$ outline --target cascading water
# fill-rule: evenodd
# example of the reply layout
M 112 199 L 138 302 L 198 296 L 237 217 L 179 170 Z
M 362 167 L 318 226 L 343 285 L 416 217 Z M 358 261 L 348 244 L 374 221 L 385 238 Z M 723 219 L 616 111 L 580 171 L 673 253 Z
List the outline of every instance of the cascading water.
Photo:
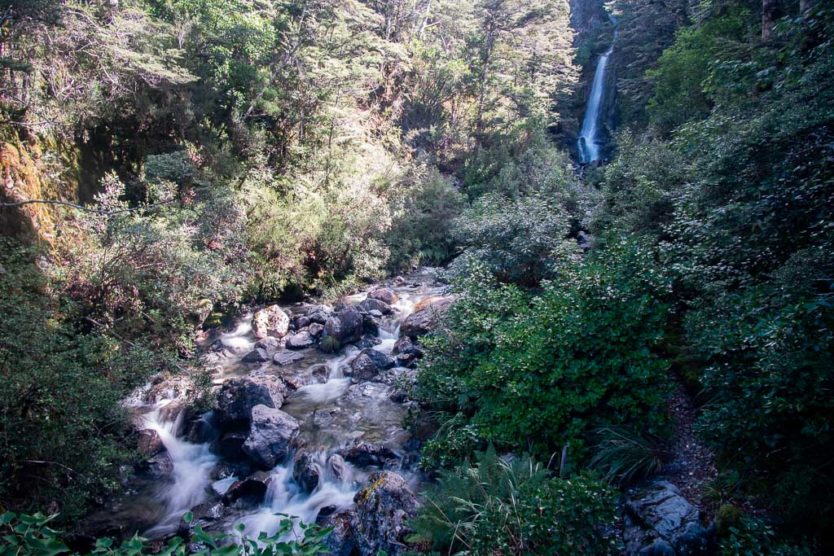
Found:
M 257 347 L 250 323 L 252 315 L 247 313 L 234 329 L 219 336 L 205 360 L 215 370 L 215 385 L 229 378 L 261 373 L 295 377 L 297 386 L 287 394 L 280 409 L 300 422 L 295 453 L 266 473 L 266 492 L 259 504 L 230 504 L 225 496 L 250 472 L 219 455 L 213 441 L 194 443 L 177 436 L 180 431 L 193 429 L 181 425 L 187 411 L 173 411 L 178 394 L 175 389 L 162 389 L 164 401 L 147 402 L 149 385 L 142 389 L 126 404 L 141 414 L 141 427 L 155 432 L 164 446 L 172 468 L 168 474 L 155 480 L 151 496 L 156 507 L 154 525 L 143 530 L 144 535 L 153 538 L 172 534 L 180 527 L 183 514 L 192 510 L 199 517 L 201 509 L 217 504 L 224 506 L 223 516 L 210 523 L 214 529 L 231 530 L 236 523 L 242 523 L 248 535 L 273 534 L 280 525 L 278 513 L 296 517 L 300 522 L 313 523 L 325 507 L 329 513 L 350 507 L 357 493 L 373 469 L 346 461 L 338 454 L 362 442 L 382 446 L 402 460 L 409 435 L 402 427 L 407 408 L 392 399 L 396 377 L 409 370 L 402 368 L 390 369 L 392 378 L 358 382 L 351 377 L 351 364 L 362 351 L 351 344 L 334 354 L 324 354 L 314 346 L 294 353 L 304 357 L 280 368 L 268 360 L 256 367 L 243 361 L 247 353 Z M 378 332 L 371 342 L 373 349 L 390 357 L 400 334 L 400 325 L 421 300 L 443 294 L 446 290 L 431 279 L 427 282 L 391 286 L 399 298 L 391 305 L 393 314 L 378 318 Z M 307 493 L 298 482 L 295 471 L 296 459 L 303 452 L 318 472 L 317 485 Z M 222 441 L 210 417 L 208 413 L 201 419 L 215 441 Z M 402 463 L 397 470 L 408 482 L 416 482 L 418 475 Z M 343 299 L 347 305 L 356 305 L 367 299 L 365 293 Z
M 606 78 L 606 69 L 618 35 L 617 23 L 614 17 L 610 15 L 610 19 L 614 27 L 614 39 L 610 47 L 600 58 L 597 64 L 591 90 L 586 109 L 577 145 L 581 164 L 590 164 L 599 160 L 601 145 L 598 131 Z

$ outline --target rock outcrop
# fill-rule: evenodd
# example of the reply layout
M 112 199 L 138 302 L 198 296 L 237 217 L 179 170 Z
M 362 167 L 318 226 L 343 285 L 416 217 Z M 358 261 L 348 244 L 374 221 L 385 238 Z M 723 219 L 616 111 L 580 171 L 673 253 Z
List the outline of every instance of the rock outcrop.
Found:
M 266 469 L 271 469 L 286 459 L 289 454 L 292 443 L 296 436 L 300 425 L 298 421 L 288 414 L 278 409 L 264 405 L 256 405 L 251 411 L 251 425 L 249 434 L 244 443 L 242 449 L 256 464 Z
M 418 501 L 403 478 L 398 474 L 388 471 L 382 471 L 371 475 L 367 486 L 355 495 L 356 512 L 353 521 L 353 528 L 360 554 L 377 554 L 381 551 L 391 556 L 401 555 L 406 551 L 405 538 L 411 531 L 407 522 L 415 516 L 418 508 Z
M 272 305 L 256 312 L 253 317 L 252 324 L 253 333 L 257 339 L 263 339 L 267 337 L 273 337 L 280 338 L 286 335 L 289 330 L 290 318 L 278 305 Z
M 416 339 L 428 333 L 433 330 L 438 326 L 455 299 L 451 297 L 445 297 L 443 298 L 437 298 L 429 302 L 425 307 L 421 308 L 407 317 L 403 322 L 400 329 L 401 336 L 407 336 L 412 339 Z
M 707 556 L 716 552 L 715 527 L 711 526 L 707 528 L 701 527 L 699 510 L 683 497 L 677 487 L 667 481 L 660 480 L 631 492 L 625 506 L 624 525 L 624 537 L 627 554 L 640 556 L 668 554 L 672 556 Z

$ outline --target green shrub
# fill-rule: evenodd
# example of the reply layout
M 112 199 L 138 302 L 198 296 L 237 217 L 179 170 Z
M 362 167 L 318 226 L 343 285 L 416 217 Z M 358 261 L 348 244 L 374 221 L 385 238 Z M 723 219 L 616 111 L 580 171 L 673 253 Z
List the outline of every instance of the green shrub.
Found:
M 597 430 L 596 434 L 598 441 L 594 449 L 594 455 L 589 463 L 591 467 L 601 472 L 606 481 L 624 486 L 657 474 L 662 470 L 664 460 L 668 458 L 668 453 L 664 444 L 658 438 L 636 432 L 627 428 L 607 426 Z
M 451 309 L 446 328 L 427 344 L 427 353 L 418 370 L 418 397 L 429 407 L 466 414 L 484 438 L 506 447 L 527 449 L 544 458 L 568 443 L 581 450 L 595 426 L 635 423 L 649 433 L 660 433 L 664 422 L 663 401 L 667 391 L 667 363 L 654 352 L 662 337 L 667 314 L 660 296 L 669 291 L 667 281 L 656 267 L 650 251 L 630 243 L 609 249 L 604 256 L 562 266 L 555 281 L 545 284 L 540 294 L 529 297 L 513 286 L 498 286 L 483 265 L 471 267 L 466 278 L 457 284 L 462 297 Z
M 173 537 L 161 549 L 154 547 L 145 539 L 135 536 L 118 545 L 110 538 L 98 538 L 90 553 L 117 556 L 136 556 L 146 553 L 157 553 L 176 556 L 195 553 L 189 542 L 200 546 L 199 554 L 254 556 L 274 556 L 279 554 L 290 556 L 316 556 L 325 550 L 324 541 L 331 530 L 312 525 L 298 524 L 303 533 L 302 539 L 288 541 L 284 539 L 293 532 L 296 525 L 293 519 L 278 515 L 281 524 L 273 535 L 262 533 L 256 538 L 246 537 L 242 523 L 235 527 L 235 534 L 207 533 L 198 525 L 191 530 L 187 540 L 180 536 Z M 0 554 L 78 555 L 61 540 L 61 532 L 48 526 L 57 516 L 16 514 L 8 512 L 0 515 L 0 532 L 4 533 L 0 541 Z M 192 523 L 194 515 L 187 513 L 183 518 L 188 526 Z
M 543 468 L 528 457 L 499 458 L 492 448 L 485 452 L 477 453 L 474 466 L 464 463 L 454 470 L 443 472 L 436 485 L 428 490 L 420 515 L 413 522 L 416 533 L 411 540 L 428 545 L 431 549 L 450 554 L 568 554 L 589 555 L 616 554 L 617 546 L 610 529 L 615 521 L 614 493 L 601 483 L 586 475 L 580 475 L 567 479 L 552 478 Z

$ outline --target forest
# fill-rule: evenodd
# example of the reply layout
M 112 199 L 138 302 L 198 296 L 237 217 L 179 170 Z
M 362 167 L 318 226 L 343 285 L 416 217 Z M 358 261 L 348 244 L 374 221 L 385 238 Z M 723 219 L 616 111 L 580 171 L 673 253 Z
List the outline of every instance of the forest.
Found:
M 834 117 L 834 3 L 823 0 L 0 0 L 0 555 L 157 554 L 394 556 L 435 555 L 823 556 L 834 553 Z

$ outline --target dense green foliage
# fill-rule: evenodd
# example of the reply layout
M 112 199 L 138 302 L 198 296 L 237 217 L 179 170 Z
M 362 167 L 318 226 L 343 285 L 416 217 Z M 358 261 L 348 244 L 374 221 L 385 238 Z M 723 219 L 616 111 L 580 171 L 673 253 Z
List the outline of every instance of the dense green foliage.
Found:
M 190 547 L 182 536 L 174 536 L 164 546 L 154 550 L 145 539 L 135 536 L 119 544 L 110 538 L 99 538 L 87 554 L 122 556 L 137 556 L 150 553 L 172 556 L 178 556 L 188 554 L 242 556 L 315 556 L 321 554 L 325 546 L 323 542 L 330 531 L 314 526 L 300 525 L 304 533 L 302 539 L 286 541 L 286 537 L 293 532 L 294 522 L 288 518 L 282 521 L 275 534 L 270 536 L 263 533 L 256 538 L 249 538 L 243 532 L 243 526 L 237 526 L 235 534 L 207 533 L 198 524 L 189 533 L 189 540 L 194 544 Z M 0 531 L 3 535 L 0 545 L 0 554 L 43 554 L 56 555 L 79 554 L 61 541 L 61 532 L 51 528 L 49 524 L 56 516 L 18 514 L 7 512 L 0 516 Z M 183 518 L 189 526 L 193 520 L 193 515 L 187 513 Z
M 0 230 L 16 233 L 0 245 L 0 502 L 17 511 L 55 510 L 70 521 L 117 487 L 118 466 L 132 463 L 131 434 L 118 401 L 154 373 L 187 369 L 199 329 L 214 326 L 241 302 L 304 295 L 335 296 L 377 278 L 425 264 L 448 265 L 457 300 L 439 331 L 425 339 L 414 396 L 438 421 L 438 432 L 424 445 L 422 465 L 441 476 L 416 524 L 418 541 L 435 550 L 516 553 L 600 553 L 612 548 L 602 529 L 613 521 L 609 492 L 582 469 L 590 465 L 609 482 L 625 485 L 663 470 L 670 428 L 666 402 L 676 379 L 698 400 L 696 431 L 715 453 L 720 473 L 705 496 L 728 507 L 757 507 L 765 518 L 734 515 L 720 531 L 724 553 L 797 553 L 783 537 L 829 553 L 834 541 L 826 520 L 834 509 L 834 304 L 834 10 L 827 1 L 619 0 L 609 3 L 620 30 L 610 63 L 615 72 L 618 125 L 607 164 L 577 172 L 548 131 L 570 134 L 579 60 L 588 70 L 612 27 L 602 22 L 574 46 L 567 3 L 554 0 L 262 0 L 6 1 L 0 3 Z M 59 542 L 41 516 L 3 524 L 18 542 L 35 525 L 35 542 Z M 559 479 L 525 457 L 504 461 L 486 446 L 552 462 L 561 453 Z
M 443 473 L 436 484 L 426 495 L 426 507 L 414 523 L 416 531 L 415 539 L 442 553 L 456 553 L 461 550 L 474 554 L 569 554 L 592 555 L 617 554 L 617 544 L 612 534 L 615 519 L 613 491 L 590 476 L 580 475 L 567 480 L 550 476 L 547 470 L 527 457 L 503 460 L 491 449 L 477 454 L 472 466 L 466 463 Z
M 640 422 L 642 426 L 659 434 L 664 418 L 661 403 L 664 397 L 667 363 L 654 352 L 662 336 L 666 316 L 662 299 L 668 287 L 647 251 L 636 245 L 624 244 L 608 251 L 604 259 L 592 257 L 580 263 L 562 265 L 552 282 L 545 283 L 541 292 L 532 296 L 511 285 L 498 286 L 483 267 L 470 266 L 459 288 L 463 296 L 450 311 L 448 328 L 433 339 L 427 359 L 421 364 L 417 391 L 424 403 L 442 410 L 466 415 L 482 436 L 504 447 L 528 449 L 545 458 L 566 444 L 583 453 L 592 428 L 606 424 Z

